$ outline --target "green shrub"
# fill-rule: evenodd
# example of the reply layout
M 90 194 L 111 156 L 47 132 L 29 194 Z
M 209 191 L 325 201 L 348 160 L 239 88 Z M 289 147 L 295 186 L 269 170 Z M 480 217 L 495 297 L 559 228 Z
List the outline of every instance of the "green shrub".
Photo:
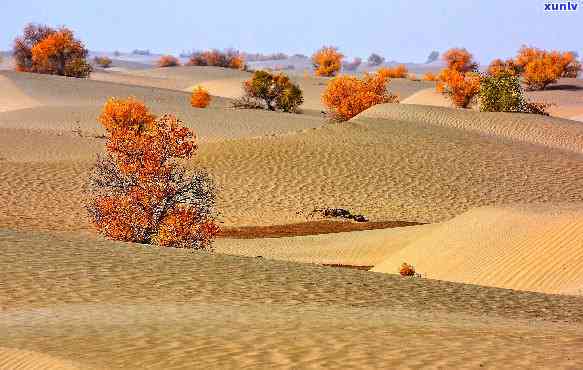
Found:
M 235 107 L 261 107 L 270 111 L 280 110 L 286 112 L 297 112 L 299 107 L 303 102 L 303 95 L 299 86 L 291 82 L 289 78 L 284 73 L 272 74 L 266 71 L 256 71 L 250 80 L 244 82 L 243 87 L 246 94 L 240 103 L 235 103 Z
M 548 115 L 546 111 L 547 105 L 543 103 L 535 103 L 527 101 L 522 88 L 519 77 L 507 72 L 503 72 L 496 75 L 488 74 L 481 79 L 479 96 L 480 102 L 480 110 L 491 112 L 515 112 Z

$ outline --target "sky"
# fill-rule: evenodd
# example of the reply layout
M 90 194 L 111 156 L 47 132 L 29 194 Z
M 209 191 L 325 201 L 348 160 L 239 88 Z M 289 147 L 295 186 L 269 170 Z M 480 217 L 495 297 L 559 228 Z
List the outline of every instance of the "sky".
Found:
M 41 23 L 53 26 L 63 25 L 71 28 L 91 51 L 131 51 L 135 49 L 149 49 L 155 53 L 176 54 L 185 51 L 213 48 L 234 48 L 248 52 L 277 52 L 310 54 L 323 45 L 335 45 L 348 57 L 359 56 L 365 58 L 373 52 L 379 53 L 388 59 L 403 62 L 424 62 L 432 50 L 443 51 L 453 47 L 465 47 L 481 62 L 486 63 L 495 57 L 512 57 L 521 45 L 526 44 L 542 48 L 577 51 L 583 56 L 583 0 L 572 0 L 580 9 L 569 12 L 544 12 L 544 4 L 550 0 L 451 0 L 425 1 L 403 0 L 375 0 L 331 1 L 323 0 L 265 1 L 259 0 L 207 1 L 185 0 L 85 0 L 81 1 L 61 0 L 30 0 L 23 2 L 0 0 L 0 50 L 10 50 L 13 40 L 27 23 Z

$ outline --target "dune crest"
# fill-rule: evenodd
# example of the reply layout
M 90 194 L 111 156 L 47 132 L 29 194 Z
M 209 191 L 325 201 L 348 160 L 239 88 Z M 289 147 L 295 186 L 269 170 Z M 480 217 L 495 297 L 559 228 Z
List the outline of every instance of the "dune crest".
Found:
M 398 104 L 382 104 L 370 108 L 353 119 L 354 120 L 370 118 L 420 123 L 471 131 L 497 138 L 504 138 L 512 140 L 580 153 L 583 153 L 583 125 L 572 120 L 529 114 L 494 112 L 482 112 L 433 106 Z

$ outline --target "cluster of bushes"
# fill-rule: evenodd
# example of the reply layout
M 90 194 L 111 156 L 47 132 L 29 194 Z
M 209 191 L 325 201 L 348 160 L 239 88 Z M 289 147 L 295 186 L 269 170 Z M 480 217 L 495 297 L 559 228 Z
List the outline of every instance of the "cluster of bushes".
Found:
M 163 55 L 157 62 L 157 66 L 160 67 L 173 67 L 180 66 L 180 64 L 179 60 L 175 57 L 171 55 Z
M 447 66 L 439 74 L 437 87 L 438 91 L 447 94 L 455 106 L 466 108 L 478 99 L 481 111 L 502 112 L 516 112 L 549 115 L 546 111 L 548 105 L 543 103 L 528 102 L 525 98 L 521 84 L 520 76 L 523 75 L 525 83 L 530 87 L 529 79 L 524 75 L 531 60 L 537 59 L 540 52 L 535 49 L 522 48 L 517 59 L 504 61 L 497 59 L 490 64 L 487 73 L 481 74 L 477 72 L 478 66 L 474 61 L 472 55 L 464 49 L 451 49 L 443 55 Z M 569 66 L 570 64 L 557 61 L 556 64 Z M 565 61 L 572 61 L 563 55 Z M 561 54 L 555 54 L 558 59 Z
M 187 64 L 189 66 L 212 66 L 244 70 L 246 69 L 245 60 L 242 54 L 235 50 L 230 50 L 221 51 L 214 49 L 213 50 L 193 52 Z
M 524 46 L 518 51 L 518 55 L 513 59 L 509 59 L 505 61 L 498 59 L 493 60 L 489 66 L 488 71 L 489 75 L 508 74 L 522 77 L 525 84 L 530 90 L 543 90 L 549 85 L 556 82 L 559 78 L 564 77 L 576 78 L 581 70 L 581 62 L 578 61 L 576 53 L 572 52 L 549 51 L 531 47 Z
M 212 180 L 205 172 L 199 171 L 188 173 L 179 161 L 191 158 L 197 148 L 194 141 L 194 134 L 173 115 L 153 116 L 143 103 L 130 98 L 126 100 L 109 99 L 99 119 L 107 133 L 106 155 L 99 158 L 93 170 L 90 181 L 90 196 L 86 205 L 91 220 L 99 232 L 111 239 L 132 242 L 154 244 L 166 247 L 201 249 L 210 249 L 214 238 L 219 230 L 214 217 L 215 190 Z
M 82 78 L 88 77 L 92 69 L 87 60 L 88 51 L 84 46 L 82 42 L 75 38 L 72 31 L 64 27 L 56 29 L 43 25 L 28 24 L 24 29 L 23 35 L 16 38 L 13 47 L 13 55 L 15 62 L 17 71 L 57 75 Z
M 408 70 L 405 65 L 400 64 L 394 67 L 383 67 L 378 69 L 377 73 L 381 75 L 385 76 L 388 78 L 406 78 L 408 74 Z
M 567 77 L 576 78 L 581 70 L 581 64 L 577 59 L 577 55 L 572 52 L 549 51 L 531 47 L 523 46 L 519 51 L 517 56 L 513 59 L 503 62 L 498 59 L 493 61 L 490 65 L 489 70 L 491 74 L 503 72 L 509 73 L 521 76 L 527 87 L 532 90 L 543 90 L 550 84 L 555 83 L 560 77 Z
M 251 79 L 243 83 L 244 97 L 237 100 L 233 103 L 236 108 L 265 109 L 272 111 L 279 110 L 292 113 L 298 112 L 300 106 L 303 102 L 303 93 L 299 86 L 291 81 L 288 76 L 282 73 L 274 74 L 262 70 L 254 72 Z
M 336 47 L 328 46 L 324 46 L 313 54 L 312 59 L 313 66 L 315 75 L 317 76 L 330 77 L 335 76 L 340 70 L 342 66 L 342 62 L 344 55 L 340 53 Z
M 362 79 L 352 76 L 338 76 L 330 81 L 322 97 L 323 104 L 327 107 L 330 118 L 337 121 L 346 121 L 374 105 L 386 103 L 394 103 L 398 102 L 398 97 L 390 93 L 387 86 L 389 78 L 385 76 L 377 73 L 375 74 L 366 74 Z
M 94 59 L 94 63 L 99 66 L 103 68 L 108 68 L 111 66 L 112 62 L 113 61 L 109 58 L 104 56 L 102 57 L 97 57 L 97 55 Z

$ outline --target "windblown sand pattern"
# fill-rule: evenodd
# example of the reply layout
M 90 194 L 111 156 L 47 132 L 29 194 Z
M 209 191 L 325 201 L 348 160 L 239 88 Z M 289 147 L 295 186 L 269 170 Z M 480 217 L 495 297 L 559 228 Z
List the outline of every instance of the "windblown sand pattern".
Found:
M 1 282 L 0 346 L 31 350 L 56 358 L 73 359 L 78 363 L 96 368 L 161 368 L 168 369 L 244 367 L 377 367 L 383 364 L 405 367 L 438 366 L 449 367 L 535 367 L 540 366 L 579 367 L 583 360 L 580 343 L 583 338 L 580 310 L 583 298 L 554 296 L 379 274 L 266 260 L 151 248 L 79 237 L 0 231 L 0 278 Z
M 90 81 L 10 72 L 0 72 L 0 312 L 0 369 L 68 368 L 319 368 L 374 367 L 511 368 L 582 368 L 583 272 L 583 126 L 573 120 L 512 114 L 492 114 L 419 105 L 387 105 L 375 107 L 344 124 L 329 124 L 321 115 L 320 96 L 327 79 L 295 76 L 304 89 L 305 113 L 298 115 L 228 108 L 249 73 L 217 68 L 184 67 L 133 71 L 97 72 Z M 225 235 L 256 235 L 259 239 L 220 238 L 214 255 L 107 241 L 97 237 L 85 214 L 86 179 L 97 154 L 104 152 L 104 132 L 96 120 L 108 96 L 136 96 L 158 113 L 173 112 L 198 134 L 199 152 L 186 166 L 207 168 L 219 186 L 218 208 Z M 328 233 L 334 221 L 305 219 L 314 208 L 339 207 L 367 216 L 376 224 L 431 223 L 399 228 L 357 231 L 343 223 L 344 232 L 291 237 L 285 228 L 306 230 L 321 225 Z M 416 104 L 434 84 L 397 79 L 390 82 L 393 92 Z M 190 108 L 188 89 L 198 84 L 208 85 L 215 96 L 209 109 Z M 402 262 L 412 263 L 425 278 L 403 278 L 393 275 Z M 568 90 L 569 98 L 560 97 L 564 109 L 576 109 L 577 90 Z M 374 266 L 373 272 L 327 267 L 323 265 Z

